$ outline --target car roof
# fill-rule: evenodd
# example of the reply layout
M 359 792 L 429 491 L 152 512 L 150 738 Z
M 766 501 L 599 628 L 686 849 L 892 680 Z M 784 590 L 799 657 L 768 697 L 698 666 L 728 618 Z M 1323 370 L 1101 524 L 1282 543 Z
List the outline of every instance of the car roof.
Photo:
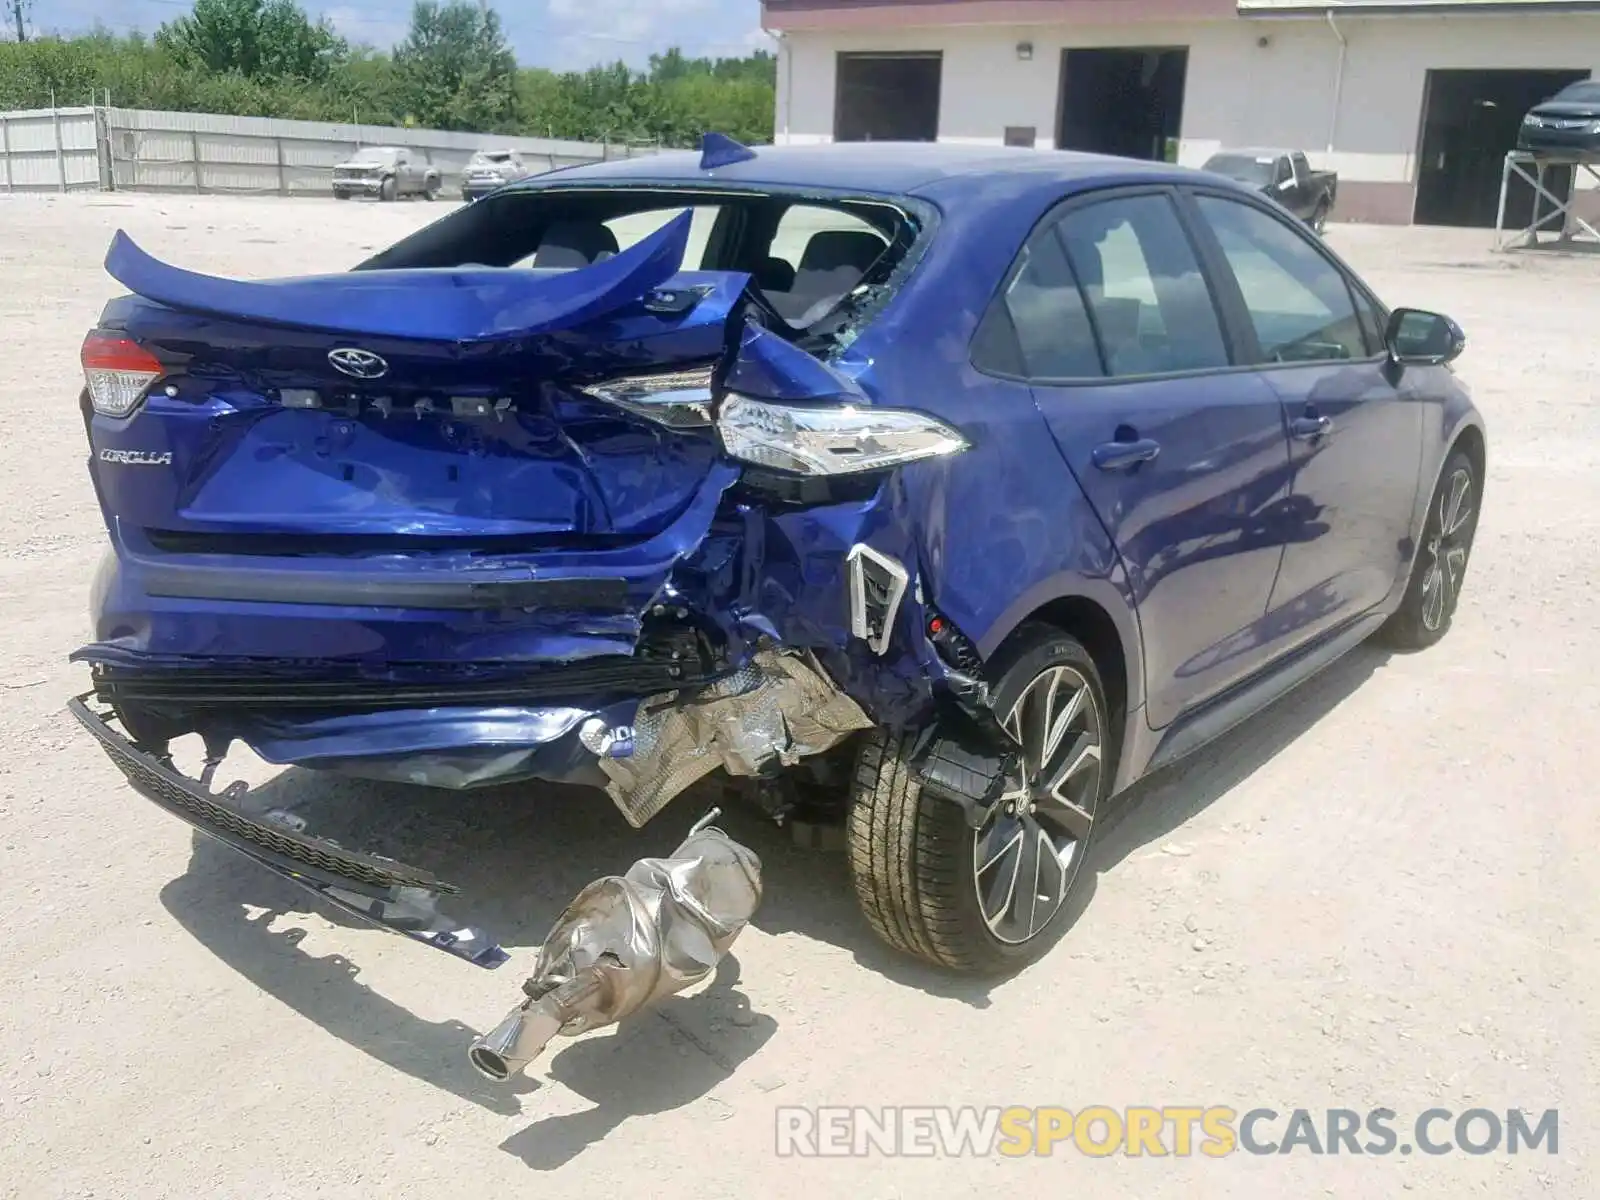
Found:
M 672 151 L 560 169 L 540 177 L 536 187 L 584 182 L 613 183 L 713 184 L 721 182 L 777 188 L 846 190 L 891 195 L 938 193 L 946 195 L 989 187 L 998 175 L 1068 184 L 1075 181 L 1101 183 L 1124 178 L 1133 181 L 1190 176 L 1189 171 L 1166 164 L 1066 151 L 934 143 L 859 142 L 753 147 L 754 158 L 703 172 L 698 151 Z

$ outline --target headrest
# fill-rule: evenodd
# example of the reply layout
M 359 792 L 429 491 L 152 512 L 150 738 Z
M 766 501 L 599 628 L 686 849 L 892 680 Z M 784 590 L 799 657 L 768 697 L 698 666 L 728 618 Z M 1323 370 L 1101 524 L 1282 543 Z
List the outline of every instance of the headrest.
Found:
M 800 272 L 829 271 L 846 266 L 863 273 L 883 254 L 886 243 L 879 235 L 863 230 L 827 230 L 813 235 L 807 245 L 799 265 Z
M 590 265 L 604 256 L 617 254 L 619 246 L 614 233 L 603 224 L 582 222 L 557 222 L 547 228 L 531 265 L 536 269 L 575 268 Z

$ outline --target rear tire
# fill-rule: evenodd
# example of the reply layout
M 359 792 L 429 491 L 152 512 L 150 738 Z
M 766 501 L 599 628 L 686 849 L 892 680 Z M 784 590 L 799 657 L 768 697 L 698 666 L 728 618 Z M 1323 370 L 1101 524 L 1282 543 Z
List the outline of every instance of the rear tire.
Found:
M 908 763 L 915 735 L 880 731 L 867 737 L 859 753 L 847 829 L 850 868 L 859 904 L 876 934 L 894 948 L 945 968 L 966 973 L 996 974 L 1016 970 L 1041 957 L 1054 943 L 1088 873 L 1083 868 L 1113 772 L 1115 732 L 1100 675 L 1089 653 L 1078 641 L 1050 627 L 1029 624 L 995 665 L 995 710 L 1024 745 L 1033 776 L 1032 786 L 996 804 L 980 830 L 971 830 L 957 804 L 924 794 Z
M 1456 449 L 1448 457 L 1429 506 L 1402 604 L 1379 631 L 1383 640 L 1400 650 L 1420 650 L 1436 644 L 1448 631 L 1458 604 L 1476 530 L 1483 485 L 1469 455 Z

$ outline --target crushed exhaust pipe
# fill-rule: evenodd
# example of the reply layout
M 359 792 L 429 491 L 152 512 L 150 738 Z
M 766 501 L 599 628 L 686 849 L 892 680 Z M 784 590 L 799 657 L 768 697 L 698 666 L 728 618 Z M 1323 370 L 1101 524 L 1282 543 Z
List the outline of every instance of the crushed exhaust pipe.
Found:
M 623 876 L 607 876 L 586 886 L 563 912 L 537 954 L 534 970 L 522 987 L 527 998 L 495 1028 L 472 1042 L 468 1056 L 474 1068 L 491 1080 L 502 1083 L 526 1068 L 558 1034 L 571 1037 L 612 1024 L 708 978 L 754 915 L 762 895 L 760 859 L 711 823 L 720 810 L 713 809 L 697 823 L 671 857 L 639 859 Z

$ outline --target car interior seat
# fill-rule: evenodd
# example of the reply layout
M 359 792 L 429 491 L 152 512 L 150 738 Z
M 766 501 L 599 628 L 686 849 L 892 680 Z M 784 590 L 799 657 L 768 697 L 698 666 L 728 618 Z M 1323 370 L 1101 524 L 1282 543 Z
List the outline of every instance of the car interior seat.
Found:
M 1140 341 L 1140 329 L 1143 303 L 1136 297 L 1107 296 L 1106 292 L 1104 255 L 1101 247 L 1114 226 L 1102 224 L 1094 228 L 1063 228 L 1062 232 L 1073 267 L 1082 285 L 1101 338 L 1109 371 L 1114 375 L 1139 374 L 1151 369 Z M 1094 212 L 1085 209 L 1086 216 Z
M 571 269 L 584 267 L 616 254 L 619 248 L 615 234 L 604 225 L 597 222 L 556 222 L 546 229 L 531 264 L 533 269 Z
M 806 245 L 786 299 L 775 300 L 775 305 L 788 320 L 809 315 L 809 311 L 826 302 L 833 303 L 853 290 L 885 250 L 886 244 L 881 236 L 865 230 L 826 230 L 813 235 Z
M 784 259 L 770 255 L 761 262 L 753 273 L 754 282 L 766 294 L 792 292 L 796 277 L 796 268 Z

